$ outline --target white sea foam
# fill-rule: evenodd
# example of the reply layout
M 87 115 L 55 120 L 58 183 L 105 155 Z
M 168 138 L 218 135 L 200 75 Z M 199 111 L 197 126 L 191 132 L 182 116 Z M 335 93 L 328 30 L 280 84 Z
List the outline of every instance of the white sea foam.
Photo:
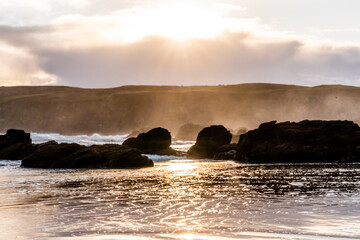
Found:
M 97 134 L 94 134 L 90 136 L 86 135 L 81 135 L 69 136 L 63 135 L 56 133 L 39 133 L 31 132 L 31 134 L 32 142 L 36 144 L 42 143 L 53 140 L 60 143 L 76 143 L 88 146 L 96 144 L 106 144 L 110 143 L 115 144 L 121 144 L 124 142 L 127 135 L 107 135 L 105 136 Z
M 19 167 L 21 164 L 21 160 L 1 160 L 0 158 L 0 167 Z
M 106 135 L 94 134 L 90 136 L 86 135 L 79 135 L 71 136 L 63 135 L 56 133 L 39 133 L 31 132 L 32 142 L 36 144 L 47 142 L 52 140 L 61 143 L 76 143 L 81 144 L 86 146 L 90 146 L 96 144 L 122 144 L 126 139 L 126 135 Z M 194 143 L 193 141 L 176 141 L 172 143 L 171 147 L 178 151 L 186 152 Z M 148 157 L 155 162 L 162 162 L 171 160 L 175 159 L 179 159 L 179 157 L 173 156 L 149 154 L 144 155 Z
M 185 152 L 187 152 L 192 145 L 195 144 L 195 141 L 173 141 L 171 147 L 174 149 L 178 151 Z
M 165 155 L 149 154 L 144 154 L 142 155 L 146 156 L 155 162 L 163 162 L 176 159 L 182 159 L 185 157 L 178 157 L 171 155 Z

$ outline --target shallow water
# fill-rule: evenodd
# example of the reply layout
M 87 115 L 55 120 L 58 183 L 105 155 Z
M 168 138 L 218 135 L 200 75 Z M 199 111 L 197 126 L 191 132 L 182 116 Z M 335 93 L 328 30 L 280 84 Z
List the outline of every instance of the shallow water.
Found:
M 155 167 L 137 170 L 53 170 L 23 169 L 19 167 L 20 162 L 0 161 L 0 239 L 166 239 L 360 239 L 360 165 L 297 165 L 293 166 L 275 165 L 243 165 L 229 161 L 171 160 L 156 162 Z
M 147 155 L 155 161 L 155 167 L 137 170 L 60 170 L 28 169 L 20 168 L 20 161 L 0 161 L 0 239 L 71 239 L 75 240 L 100 239 L 208 239 L 212 240 L 235 239 L 360 239 L 360 164 L 344 165 L 244 165 L 230 161 L 210 161 L 175 159 L 171 156 Z M 47 134 L 31 133 L 33 142 L 38 143 L 53 140 L 60 142 L 75 142 L 86 145 L 123 142 L 125 135 L 103 136 L 99 135 L 87 136 L 65 136 L 57 134 Z M 194 142 L 174 142 L 172 147 L 178 150 L 186 151 Z

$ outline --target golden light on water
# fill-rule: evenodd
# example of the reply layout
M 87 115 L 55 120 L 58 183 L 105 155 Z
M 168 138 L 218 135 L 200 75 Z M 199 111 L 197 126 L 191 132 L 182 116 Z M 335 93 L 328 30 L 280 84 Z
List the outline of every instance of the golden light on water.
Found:
M 163 235 L 169 239 L 180 240 L 225 240 L 229 238 L 217 237 L 218 236 L 202 235 L 198 234 L 186 233 L 187 234 L 173 235 Z
M 179 162 L 175 162 L 171 164 L 168 166 L 168 170 L 172 172 L 187 174 L 193 173 L 193 169 L 194 171 L 197 167 L 198 169 L 198 164 L 194 163 L 191 161 L 180 160 Z

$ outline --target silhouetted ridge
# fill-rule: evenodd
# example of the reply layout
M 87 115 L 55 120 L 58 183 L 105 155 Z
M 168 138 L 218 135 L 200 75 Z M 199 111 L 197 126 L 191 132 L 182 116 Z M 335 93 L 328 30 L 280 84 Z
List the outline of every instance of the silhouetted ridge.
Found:
M 106 89 L 88 89 L 59 86 L 17 87 L 0 87 L 0 132 L 4 132 L 9 128 L 23 129 L 27 131 L 60 133 L 66 135 L 90 134 L 98 133 L 103 135 L 126 134 L 139 129 L 151 129 L 157 126 L 161 126 L 174 133 L 178 132 L 180 126 L 190 123 L 206 126 L 222 124 L 232 129 L 246 128 L 251 129 L 256 128 L 259 124 L 275 119 L 279 121 L 300 121 L 304 119 L 347 119 L 356 121 L 360 120 L 360 109 L 357 105 L 360 101 L 360 88 L 345 86 L 327 86 L 309 87 L 273 84 L 241 84 L 239 85 L 204 86 L 128 86 Z

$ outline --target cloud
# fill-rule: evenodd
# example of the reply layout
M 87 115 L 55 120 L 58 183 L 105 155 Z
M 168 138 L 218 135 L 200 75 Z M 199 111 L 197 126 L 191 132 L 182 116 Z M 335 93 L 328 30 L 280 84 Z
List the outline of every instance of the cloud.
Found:
M 200 85 L 234 84 L 249 82 L 263 82 L 308 85 L 335 84 L 360 85 L 360 48 L 356 45 L 337 45 L 330 42 L 315 42 L 303 37 L 291 36 L 285 33 L 277 32 L 257 18 L 239 18 L 231 17 L 229 26 L 237 26 L 215 37 L 204 39 L 194 39 L 184 42 L 177 42 L 165 37 L 149 36 L 129 42 L 119 41 L 133 28 L 124 20 L 147 10 L 144 7 L 133 6 L 114 11 L 107 15 L 86 16 L 79 13 L 60 15 L 53 19 L 50 24 L 41 26 L 14 26 L 6 25 L 0 26 L 0 61 L 4 64 L 0 65 L 0 85 L 32 85 L 55 84 L 88 87 L 110 87 L 133 84 Z M 223 8 L 241 12 L 245 10 L 234 5 L 222 5 Z M 85 7 L 95 0 L 82 1 Z M 39 11 L 47 8 L 39 6 Z M 49 2 L 44 0 L 44 7 Z
M 47 72 L 40 68 L 38 60 L 36 56 L 32 55 L 24 49 L 13 47 L 6 44 L 0 42 L 0 60 L 1 64 L 0 71 L 0 85 L 3 86 L 26 85 L 46 85 L 53 84 L 57 83 L 57 77 Z
M 341 84 L 360 85 L 359 78 L 360 50 L 356 47 L 328 47 L 320 46 L 314 49 L 299 41 L 289 40 L 256 42 L 250 34 L 228 34 L 216 39 L 193 40 L 185 45 L 175 43 L 169 39 L 157 37 L 150 37 L 131 44 L 65 50 L 47 49 L 37 53 L 44 60 L 41 67 L 48 72 L 60 77 L 66 84 L 87 87 L 106 87 L 130 84 L 164 84 L 187 85 L 200 85 L 233 84 L 249 82 L 265 82 L 306 85 L 333 84 Z

